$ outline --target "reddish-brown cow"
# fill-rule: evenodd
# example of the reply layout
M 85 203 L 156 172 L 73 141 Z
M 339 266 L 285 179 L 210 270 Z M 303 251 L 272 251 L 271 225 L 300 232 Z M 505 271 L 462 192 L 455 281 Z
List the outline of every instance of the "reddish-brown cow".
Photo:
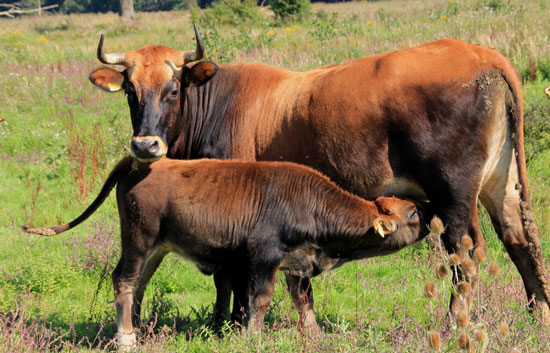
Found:
M 234 276 L 250 283 L 252 311 L 249 324 L 251 330 L 263 328 L 263 319 L 272 297 L 275 276 L 286 254 L 297 248 L 316 246 L 329 256 L 350 260 L 391 253 L 415 242 L 425 233 L 424 222 L 414 203 L 394 198 L 379 197 L 375 202 L 364 200 L 345 191 L 313 169 L 287 162 L 254 162 L 209 160 L 183 161 L 163 159 L 154 163 L 141 163 L 132 169 L 132 158 L 124 158 L 113 170 L 97 198 L 83 214 L 69 224 L 48 228 L 25 228 L 28 232 L 46 235 L 55 235 L 72 228 L 90 216 L 105 199 L 117 182 L 117 200 L 121 222 L 122 256 L 112 276 L 115 292 L 118 338 L 121 348 L 135 345 L 134 325 L 138 324 L 141 304 L 147 283 L 166 254 L 174 251 L 212 273 L 223 267 L 234 269 Z M 240 263 L 245 264 L 240 268 L 234 265 Z
M 127 68 L 122 72 L 105 67 L 92 72 L 89 79 L 97 86 L 110 91 L 124 90 L 127 94 L 134 131 L 132 153 L 142 160 L 156 159 L 164 155 L 174 158 L 237 158 L 249 160 L 286 160 L 311 166 L 327 175 L 343 188 L 367 199 L 383 194 L 386 187 L 401 179 L 421 186 L 435 210 L 447 226 L 443 239 L 448 251 L 459 251 L 460 237 L 469 233 L 479 248 L 486 248 L 480 231 L 476 203 L 479 198 L 490 214 L 495 229 L 522 277 L 528 298 L 536 298 L 532 305 L 541 310 L 545 322 L 550 323 L 550 290 L 540 246 L 540 233 L 530 209 L 523 141 L 523 118 L 520 80 L 510 61 L 496 50 L 452 39 L 443 39 L 405 50 L 375 55 L 341 64 L 301 72 L 258 64 L 218 65 L 208 62 L 200 62 L 189 68 L 186 63 L 202 58 L 203 47 L 197 32 L 197 50 L 192 54 L 160 46 L 149 46 L 123 54 L 104 54 L 101 41 L 98 50 L 98 58 L 106 64 L 122 64 Z M 299 300 L 295 303 L 313 317 L 313 312 Z M 223 281 L 222 270 L 217 278 L 218 285 Z M 309 286 L 307 293 L 300 293 L 312 298 Z

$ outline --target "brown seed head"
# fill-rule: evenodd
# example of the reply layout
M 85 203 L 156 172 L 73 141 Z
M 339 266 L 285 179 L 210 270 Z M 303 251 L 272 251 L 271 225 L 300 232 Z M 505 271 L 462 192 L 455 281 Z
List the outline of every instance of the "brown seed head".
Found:
M 502 336 L 504 336 L 508 335 L 510 331 L 509 332 L 509 327 L 507 323 L 505 322 L 501 322 L 499 326 L 499 332 L 500 332 Z
M 480 248 L 476 248 L 474 251 L 474 257 L 477 261 L 479 263 L 483 262 L 485 258 L 485 252 L 484 250 Z
M 443 279 L 447 277 L 449 271 L 447 266 L 444 264 L 440 264 L 437 268 L 436 275 L 438 279 Z
M 449 255 L 449 264 L 452 265 L 460 265 L 462 261 L 459 255 L 455 253 Z
M 470 344 L 470 341 L 467 332 L 463 331 L 460 335 L 458 344 L 461 349 L 466 350 L 469 348 Z
M 461 266 L 462 266 L 463 271 L 468 275 L 472 276 L 475 275 L 476 271 L 476 268 L 474 263 L 473 260 L 468 257 L 463 261 Z
M 472 238 L 468 235 L 464 235 L 461 240 L 461 242 L 463 249 L 468 251 L 472 249 L 473 249 L 473 242 Z
M 474 335 L 475 339 L 479 342 L 483 342 L 487 339 L 485 331 L 483 329 L 479 329 L 474 331 Z
M 445 229 L 443 223 L 439 217 L 435 216 L 434 216 L 431 221 L 430 224 L 431 231 L 436 234 L 439 235 L 443 233 Z
M 469 316 L 467 313 L 461 312 L 457 315 L 456 319 L 457 325 L 461 327 L 466 327 L 469 323 Z
M 436 294 L 436 290 L 433 282 L 429 281 L 427 281 L 425 286 L 424 293 L 425 297 L 431 299 L 435 298 Z
M 463 296 L 467 296 L 470 292 L 470 285 L 468 282 L 462 281 L 457 284 L 457 293 Z
M 430 331 L 428 335 L 429 335 L 429 347 L 432 348 L 440 348 L 441 346 L 441 340 L 439 332 L 434 331 Z
M 493 262 L 489 267 L 489 274 L 493 276 L 497 276 L 500 272 L 500 268 L 499 268 L 498 264 L 497 264 Z

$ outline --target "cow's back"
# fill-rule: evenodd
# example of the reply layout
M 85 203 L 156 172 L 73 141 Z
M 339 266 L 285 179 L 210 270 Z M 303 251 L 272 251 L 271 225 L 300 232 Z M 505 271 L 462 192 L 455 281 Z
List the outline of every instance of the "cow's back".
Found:
M 345 189 L 368 198 L 376 197 L 381 185 L 391 183 L 396 177 L 419 180 L 414 165 L 420 165 L 433 158 L 451 158 L 456 152 L 452 145 L 445 145 L 445 141 L 463 140 L 464 144 L 474 143 L 479 137 L 475 132 L 483 129 L 482 110 L 487 103 L 479 98 L 479 77 L 490 72 L 513 72 L 506 78 L 516 82 L 517 76 L 506 58 L 494 50 L 451 39 L 444 39 L 414 48 L 357 59 L 342 64 L 301 72 L 254 64 L 237 66 L 240 71 L 238 87 L 244 87 L 235 111 L 229 114 L 239 127 L 232 126 L 232 146 L 231 157 L 252 160 L 286 160 L 311 166 L 323 172 Z M 258 82 L 252 80 L 257 77 L 264 77 Z M 460 134 L 467 130 L 470 135 Z

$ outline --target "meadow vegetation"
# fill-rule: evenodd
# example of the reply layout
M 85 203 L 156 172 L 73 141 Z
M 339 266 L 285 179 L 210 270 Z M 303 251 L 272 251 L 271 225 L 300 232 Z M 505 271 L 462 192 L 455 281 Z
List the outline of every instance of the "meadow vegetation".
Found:
M 150 43 L 188 50 L 194 47 L 192 20 L 199 22 L 209 59 L 218 63 L 259 62 L 301 70 L 344 61 L 376 53 L 409 47 L 444 37 L 454 37 L 498 49 L 512 60 L 524 83 L 526 151 L 533 209 L 543 235 L 542 242 L 547 268 L 550 272 L 550 102 L 542 91 L 550 84 L 549 3 L 545 0 L 386 1 L 312 5 L 309 17 L 281 19 L 266 9 L 227 0 L 209 9 L 167 13 L 137 13 L 135 23 L 122 23 L 116 14 L 25 17 L 12 20 L 0 19 L 0 238 L 0 351 L 12 352 L 77 351 L 101 351 L 114 349 L 115 316 L 110 274 L 119 257 L 118 218 L 114 196 L 87 222 L 75 230 L 51 239 L 23 234 L 19 226 L 29 223 L 40 226 L 63 223 L 77 216 L 96 195 L 109 170 L 126 153 L 131 131 L 127 102 L 122 94 L 108 94 L 93 87 L 86 78 L 98 64 L 95 50 L 101 33 L 106 34 L 105 51 L 124 52 Z M 487 214 L 481 210 L 481 226 L 490 246 L 485 260 L 474 264 L 482 276 L 471 318 L 465 324 L 447 318 L 448 295 L 455 290 L 448 279 L 438 279 L 436 269 L 448 260 L 439 248 L 438 235 L 394 255 L 354 262 L 314 279 L 317 317 L 325 332 L 316 338 L 295 327 L 298 319 L 282 279 L 278 280 L 275 297 L 267 316 L 267 333 L 246 335 L 227 327 L 215 330 L 211 315 L 215 295 L 212 278 L 204 276 L 185 260 L 169 254 L 151 281 L 144 304 L 141 352 L 187 351 L 206 352 L 256 351 L 393 352 L 460 351 L 464 345 L 463 331 L 467 333 L 472 352 L 545 352 L 550 345 L 550 333 L 529 315 L 520 277 L 496 237 Z

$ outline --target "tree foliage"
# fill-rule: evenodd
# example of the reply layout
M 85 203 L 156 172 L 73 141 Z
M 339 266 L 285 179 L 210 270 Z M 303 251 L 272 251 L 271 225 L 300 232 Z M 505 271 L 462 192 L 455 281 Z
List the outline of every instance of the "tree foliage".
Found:
M 310 0 L 270 0 L 270 6 L 273 11 L 277 17 L 283 19 L 292 18 L 296 18 L 301 19 L 307 16 L 310 12 L 311 8 L 311 4 Z

